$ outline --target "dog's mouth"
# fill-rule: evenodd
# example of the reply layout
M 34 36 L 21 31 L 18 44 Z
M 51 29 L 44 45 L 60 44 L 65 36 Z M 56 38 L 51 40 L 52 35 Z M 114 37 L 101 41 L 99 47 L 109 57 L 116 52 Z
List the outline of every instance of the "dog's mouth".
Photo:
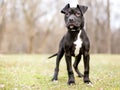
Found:
M 73 23 L 69 23 L 65 26 L 67 26 L 67 28 L 72 29 L 78 28 L 79 26 L 77 24 Z
M 79 26 L 76 25 L 72 23 L 71 23 L 67 25 L 68 30 L 72 32 L 80 31 L 79 30 Z

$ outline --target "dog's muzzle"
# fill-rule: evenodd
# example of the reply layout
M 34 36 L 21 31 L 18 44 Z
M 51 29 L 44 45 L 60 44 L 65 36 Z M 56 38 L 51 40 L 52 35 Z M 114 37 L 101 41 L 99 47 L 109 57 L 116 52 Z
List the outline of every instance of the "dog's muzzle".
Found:
M 80 27 L 79 22 L 77 22 L 76 17 L 72 15 L 68 18 L 68 19 L 66 24 L 67 28 L 71 29 L 75 29 Z
M 80 27 L 77 23 L 73 22 L 68 22 L 66 25 L 67 28 L 70 29 L 76 29 Z

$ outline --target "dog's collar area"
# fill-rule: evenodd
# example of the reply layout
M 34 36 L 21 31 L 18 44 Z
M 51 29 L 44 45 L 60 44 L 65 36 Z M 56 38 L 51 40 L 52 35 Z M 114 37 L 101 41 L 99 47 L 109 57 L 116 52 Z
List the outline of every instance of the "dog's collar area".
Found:
M 81 30 L 82 29 L 76 29 L 78 30 L 74 29 L 69 30 L 72 32 L 77 32 Z
M 77 30 L 73 29 L 70 31 L 74 31 L 73 32 Z

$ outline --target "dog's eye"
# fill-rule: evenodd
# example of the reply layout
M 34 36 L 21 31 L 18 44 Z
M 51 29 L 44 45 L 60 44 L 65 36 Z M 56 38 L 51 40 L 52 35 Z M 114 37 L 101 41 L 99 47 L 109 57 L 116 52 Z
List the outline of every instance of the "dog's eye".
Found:
M 76 16 L 79 17 L 80 15 L 80 13 L 76 13 Z
M 69 13 L 64 14 L 67 16 L 69 16 Z

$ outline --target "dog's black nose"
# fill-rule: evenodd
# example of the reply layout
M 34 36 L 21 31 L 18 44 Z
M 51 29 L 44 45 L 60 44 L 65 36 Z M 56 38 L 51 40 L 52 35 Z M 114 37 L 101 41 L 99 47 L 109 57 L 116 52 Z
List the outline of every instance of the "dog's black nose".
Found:
M 74 22 L 75 18 L 75 16 L 73 15 L 71 15 L 68 20 L 70 21 L 68 22 Z
M 70 18 L 69 21 L 72 22 L 75 20 L 72 18 Z

